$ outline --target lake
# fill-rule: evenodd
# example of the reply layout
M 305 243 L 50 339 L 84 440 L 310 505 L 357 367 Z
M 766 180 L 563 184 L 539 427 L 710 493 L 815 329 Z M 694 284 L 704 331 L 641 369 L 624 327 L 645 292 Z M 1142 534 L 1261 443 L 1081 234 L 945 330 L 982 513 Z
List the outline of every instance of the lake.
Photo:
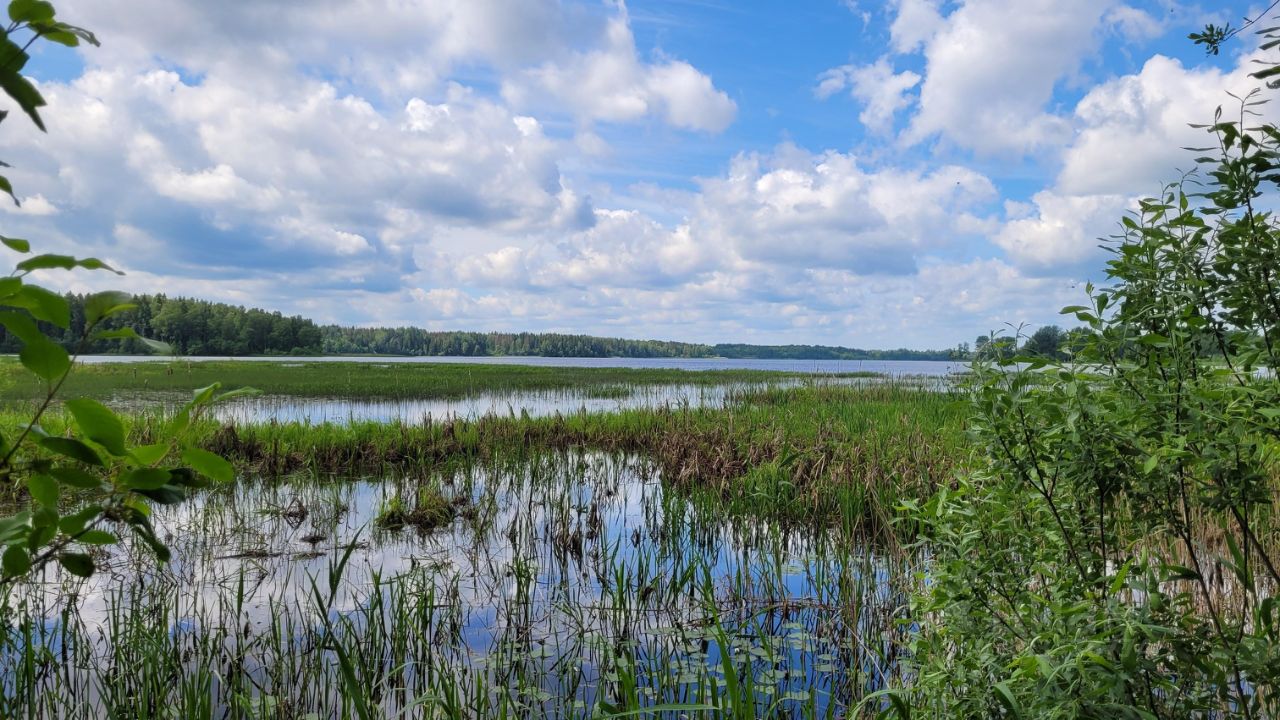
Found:
M 457 356 L 334 356 L 301 357 L 282 356 L 278 357 L 187 357 L 180 360 L 203 361 L 343 362 L 370 363 L 426 363 L 516 365 L 555 367 L 662 369 L 677 369 L 695 371 L 718 370 L 756 370 L 821 374 L 871 372 L 894 376 L 944 376 L 964 370 L 968 363 L 947 361 L 883 360 L 796 360 L 701 358 L 583 358 L 514 356 L 492 357 Z M 174 361 L 172 356 L 88 355 L 77 359 L 86 364 Z

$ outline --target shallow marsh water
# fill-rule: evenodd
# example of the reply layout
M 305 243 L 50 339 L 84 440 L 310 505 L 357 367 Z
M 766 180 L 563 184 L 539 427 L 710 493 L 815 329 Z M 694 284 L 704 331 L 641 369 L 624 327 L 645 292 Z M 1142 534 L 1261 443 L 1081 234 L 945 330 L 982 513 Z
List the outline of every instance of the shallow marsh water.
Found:
M 358 717 L 361 702 L 378 717 L 402 713 L 407 717 L 516 715 L 585 716 L 605 710 L 684 704 L 672 717 L 699 705 L 786 717 L 845 716 L 861 696 L 882 686 L 886 675 L 896 672 L 905 561 L 835 536 L 724 517 L 715 504 L 665 491 L 655 469 L 643 459 L 589 453 L 543 453 L 417 477 L 244 481 L 158 513 L 155 522 L 174 550 L 174 561 L 160 569 L 128 543 L 103 555 L 104 573 L 82 582 L 51 573 L 25 596 L 28 607 L 9 610 L 34 620 L 18 626 L 0 656 L 7 717 Z M 439 493 L 457 510 L 455 519 L 438 528 L 387 530 L 376 522 L 381 510 Z
M 923 376 L 914 378 L 862 377 L 776 380 L 770 383 L 637 385 L 618 384 L 584 389 L 492 392 L 479 392 L 458 398 L 425 398 L 379 399 L 344 397 L 301 397 L 271 394 L 238 398 L 213 408 L 213 416 L 220 421 L 237 424 L 270 422 L 331 423 L 340 424 L 364 421 L 414 423 L 455 419 L 473 420 L 488 416 L 542 417 L 583 413 L 601 413 L 635 409 L 664 409 L 723 408 L 749 394 L 774 389 L 813 385 L 865 386 L 888 383 L 901 387 L 940 390 L 950 387 L 950 378 Z M 106 401 L 115 409 L 127 412 L 146 412 L 157 407 L 175 408 L 189 400 L 188 394 L 150 392 L 115 396 Z
M 720 407 L 747 387 L 726 385 L 640 385 L 636 386 L 615 386 L 571 391 L 553 390 L 506 392 L 481 392 L 458 398 L 373 399 L 342 397 L 323 397 L 315 398 L 267 395 L 245 397 L 214 407 L 214 416 L 223 422 L 242 423 L 269 422 L 343 423 L 361 421 L 417 423 L 427 420 L 472 419 L 488 416 L 526 415 L 534 417 L 579 413 L 614 412 L 627 409 L 668 407 L 675 408 Z M 144 409 L 157 404 L 176 406 L 189 398 L 185 395 L 134 395 L 114 399 L 109 404 L 124 409 Z

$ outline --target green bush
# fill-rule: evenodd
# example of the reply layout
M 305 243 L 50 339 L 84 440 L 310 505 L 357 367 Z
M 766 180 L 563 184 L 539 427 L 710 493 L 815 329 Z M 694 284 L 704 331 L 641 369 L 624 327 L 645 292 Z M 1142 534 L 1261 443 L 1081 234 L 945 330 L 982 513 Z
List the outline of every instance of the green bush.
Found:
M 1088 287 L 1086 304 L 1063 309 L 1088 327 L 1086 339 L 1069 360 L 996 355 L 973 365 L 971 429 L 975 471 L 924 504 L 909 507 L 926 531 L 931 563 L 912 611 L 921 628 L 913 649 L 914 675 L 908 686 L 879 696 L 885 711 L 934 717 L 1137 718 L 1280 717 L 1280 664 L 1278 603 L 1277 440 L 1280 436 L 1280 231 L 1271 212 L 1280 178 L 1280 128 L 1259 121 L 1260 94 L 1253 93 L 1227 118 L 1220 107 L 1207 131 L 1213 146 L 1199 149 L 1201 169 L 1123 219 L 1123 234 L 1109 243 L 1108 287 Z M 1254 74 L 1261 80 L 1277 73 L 1269 67 Z M 1265 47 L 1280 45 L 1280 38 L 1268 34 Z

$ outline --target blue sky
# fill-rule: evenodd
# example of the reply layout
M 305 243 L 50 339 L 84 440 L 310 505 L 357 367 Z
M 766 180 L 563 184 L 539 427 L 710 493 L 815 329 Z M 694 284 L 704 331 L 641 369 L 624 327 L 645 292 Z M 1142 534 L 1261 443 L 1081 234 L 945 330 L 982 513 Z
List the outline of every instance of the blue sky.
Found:
M 1256 43 L 1243 35 L 1214 59 L 1185 39 L 1208 22 L 1238 21 L 1262 9 L 1246 3 L 1011 0 L 808 0 L 796 2 L 705 0 L 334 0 L 207 3 L 200 0 L 66 0 L 59 14 L 100 34 L 103 47 L 38 53 L 29 67 L 50 102 L 46 136 L 11 118 L 0 144 L 25 205 L 5 214 L 10 234 L 28 237 L 44 249 L 98 255 L 127 271 L 125 278 L 50 274 L 47 282 L 71 290 L 124 289 L 185 294 L 303 314 L 324 322 L 484 330 L 545 330 L 711 342 L 814 343 L 874 347 L 945 347 L 1009 325 L 1058 322 L 1057 308 L 1078 301 L 1084 281 L 1104 279 L 1097 238 L 1114 232 L 1121 214 L 1190 164 L 1180 148 L 1198 139 L 1187 127 L 1253 84 L 1246 76 Z

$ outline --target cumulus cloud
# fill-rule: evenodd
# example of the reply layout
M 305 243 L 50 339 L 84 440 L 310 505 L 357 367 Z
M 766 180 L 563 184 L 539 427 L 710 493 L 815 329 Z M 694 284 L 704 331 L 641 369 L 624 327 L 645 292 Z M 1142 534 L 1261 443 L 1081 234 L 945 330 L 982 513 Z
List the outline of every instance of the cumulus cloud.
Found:
M 627 17 L 624 13 L 609 20 L 602 47 L 586 52 L 576 53 L 566 61 L 550 62 L 508 78 L 503 85 L 503 95 L 516 106 L 547 108 L 552 103 L 569 107 L 580 117 L 590 120 L 631 121 L 655 116 L 676 127 L 713 132 L 721 131 L 731 123 L 736 113 L 736 104 L 724 92 L 717 89 L 709 77 L 684 61 L 665 59 L 648 65 L 639 59 Z
M 1148 60 L 1138 73 L 1115 78 L 1092 88 L 1077 104 L 1073 115 L 1074 137 L 1062 150 L 1061 169 L 1055 180 L 1033 197 L 1033 206 L 1016 207 L 993 240 L 1016 263 L 1034 273 L 1070 272 L 1090 263 L 1097 268 L 1099 239 L 1115 235 L 1121 215 L 1136 207 L 1137 198 L 1157 195 L 1164 184 L 1178 180 L 1182 172 L 1194 169 L 1194 154 L 1183 148 L 1212 143 L 1203 129 L 1193 128 L 1190 124 L 1211 122 L 1214 107 L 1223 106 L 1226 114 L 1239 113 L 1239 99 L 1258 83 L 1249 77 L 1256 54 L 1245 54 L 1229 71 L 1215 68 L 1187 68 L 1177 60 L 1157 55 Z M 1275 109 L 1267 105 L 1255 109 L 1273 122 L 1280 120 Z
M 736 157 L 725 177 L 703 181 L 700 208 L 693 221 L 694 232 L 721 246 L 735 248 L 741 256 L 752 261 L 780 263 L 811 263 L 873 273 L 908 273 L 914 270 L 916 256 L 981 226 L 982 221 L 969 212 L 994 197 L 995 191 L 988 178 L 960 166 L 945 166 L 928 171 L 893 168 L 870 169 L 862 167 L 855 156 L 831 151 L 815 154 L 787 145 L 770 155 L 749 154 Z
M 99 255 L 131 272 L 119 285 L 279 308 L 328 321 L 470 329 L 557 330 L 709 341 L 806 342 L 886 346 L 938 346 L 1016 321 L 1046 322 L 1075 298 L 1073 283 L 1097 269 L 1096 236 L 1109 234 L 1122 211 L 1187 158 L 1171 147 L 1193 143 L 1185 127 L 1244 71 L 1193 70 L 1156 56 L 1138 72 L 1088 88 L 1076 108 L 1055 104 L 1055 90 L 1080 78 L 1081 59 L 1110 31 L 1137 42 L 1163 29 L 1153 15 L 1112 0 L 1065 4 L 1036 0 L 894 0 L 887 48 L 819 76 L 815 95 L 849 93 L 870 136 L 905 128 L 898 156 L 785 144 L 766 151 L 776 136 L 696 136 L 718 159 L 699 179 L 664 158 L 660 171 L 629 174 L 622 124 L 641 124 L 643 136 L 720 133 L 733 124 L 739 107 L 703 66 L 645 47 L 622 2 L 435 0 L 210 3 L 193 0 L 66 0 L 65 15 L 101 32 L 106 48 L 86 54 L 87 71 L 75 81 L 43 83 L 51 130 L 47 137 L 15 125 L 0 141 L 25 204 L 6 212 L 7 233 L 33 237 L 45 249 Z M 1000 193 L 1000 173 L 1026 156 L 1045 169 L 1038 192 L 1012 200 Z M 94 280 L 65 272 L 47 277 L 57 288 L 87 290 Z M 962 151 L 939 163 L 933 144 Z M 966 168 L 965 152 L 989 156 Z
M 1131 205 L 1130 199 L 1123 195 L 1065 195 L 1050 191 L 1041 191 L 1034 196 L 1035 212 L 1029 216 L 1008 221 L 992 239 L 1016 263 L 1040 273 L 1068 274 L 1079 269 L 1084 264 L 1099 257 L 1099 239 L 1115 234 L 1121 216 Z
M 820 78 L 815 93 L 819 98 L 825 98 L 848 88 L 853 97 L 862 103 L 863 109 L 858 117 L 861 123 L 873 132 L 885 134 L 892 130 L 895 114 L 909 105 L 910 100 L 907 93 L 919 83 L 921 76 L 911 71 L 896 73 L 887 58 L 881 58 L 875 63 L 863 66 L 845 65 L 827 70 Z
M 1063 119 L 1044 110 L 1057 83 L 1076 68 L 1096 40 L 1094 34 L 1106 8 L 1108 0 L 1082 0 L 1068 4 L 1052 0 L 1021 0 L 1014 9 L 1008 0 L 968 0 L 946 17 L 944 25 L 923 45 L 927 67 L 920 91 L 919 107 L 905 136 L 916 143 L 933 135 L 981 153 L 1027 153 L 1060 143 L 1070 137 L 1070 125 Z
M 861 120 L 871 128 L 885 128 L 893 114 L 910 104 L 904 93 L 919 84 L 918 101 L 903 139 L 917 144 L 937 137 L 957 147 L 986 155 L 1023 155 L 1054 150 L 1071 139 L 1071 122 L 1050 105 L 1058 85 L 1075 77 L 1083 61 L 1101 41 L 1104 30 L 1113 30 L 1129 41 L 1145 41 L 1164 33 L 1163 23 L 1144 10 L 1112 0 L 1083 0 L 1066 4 L 1052 0 L 962 0 L 945 13 L 941 0 L 894 0 L 889 44 L 897 55 L 923 54 L 924 73 L 893 73 L 888 59 L 860 68 L 845 66 L 831 69 L 823 77 L 818 91 L 829 94 L 850 85 L 865 107 Z
M 1181 148 L 1208 144 L 1206 132 L 1189 125 L 1213 122 L 1213 108 L 1221 106 L 1228 117 L 1239 114 L 1239 102 L 1227 93 L 1243 98 L 1259 81 L 1248 77 L 1256 54 L 1244 55 L 1232 70 L 1225 72 L 1215 68 L 1186 68 L 1177 60 L 1157 55 L 1148 60 L 1137 74 L 1122 76 L 1092 88 L 1076 107 L 1074 116 L 1079 131 L 1064 153 L 1063 168 L 1057 182 L 1062 191 L 1072 193 L 1156 193 L 1161 183 L 1176 180 L 1176 169 L 1191 170 L 1193 156 Z M 1276 110 L 1268 105 L 1256 109 L 1277 120 Z
M 911 53 L 917 50 L 934 36 L 944 25 L 944 19 L 940 9 L 942 0 L 896 0 L 895 14 L 891 27 L 891 45 L 899 53 Z
M 60 11 L 101 34 L 106 49 L 87 56 L 90 61 L 106 67 L 142 70 L 153 68 L 157 57 L 190 73 L 216 75 L 242 83 L 251 77 L 258 92 L 286 90 L 296 74 L 319 74 L 396 99 L 432 95 L 448 83 L 456 67 L 482 66 L 506 79 L 508 93 L 528 104 L 579 111 L 583 120 L 631 121 L 651 117 L 682 128 L 719 131 L 732 121 L 737 107 L 705 74 L 686 62 L 665 58 L 649 63 L 639 56 L 624 3 L 596 6 L 552 0 L 406 0 L 395 2 L 354 2 L 331 0 L 299 3 L 276 0 L 228 5 L 197 0 L 68 0 Z M 593 97 L 606 89 L 608 97 Z
M 300 82 L 285 94 L 263 96 L 252 88 L 211 78 L 189 83 L 173 72 L 156 70 L 141 75 L 92 69 L 71 84 L 47 84 L 51 130 L 48 136 L 21 130 L 5 138 L 7 152 L 20 167 L 14 179 L 38 193 L 48 207 L 76 208 L 82 216 L 112 215 L 99 229 L 125 224 L 169 240 L 167 259 L 175 266 L 212 260 L 254 273 L 275 262 L 307 267 L 327 257 L 364 257 L 368 265 L 357 277 L 384 277 L 405 265 L 409 245 L 428 241 L 436 226 L 455 223 L 510 232 L 582 227 L 592 221 L 589 201 L 569 188 L 558 168 L 559 149 L 537 122 L 455 84 L 438 103 L 412 97 L 403 107 L 382 110 L 323 81 Z M 232 236 L 200 243 L 183 224 L 197 222 Z M 233 243 L 218 253 L 207 244 L 220 241 Z M 52 175 L 27 169 L 55 168 Z M 119 239 L 100 237 L 108 246 Z

